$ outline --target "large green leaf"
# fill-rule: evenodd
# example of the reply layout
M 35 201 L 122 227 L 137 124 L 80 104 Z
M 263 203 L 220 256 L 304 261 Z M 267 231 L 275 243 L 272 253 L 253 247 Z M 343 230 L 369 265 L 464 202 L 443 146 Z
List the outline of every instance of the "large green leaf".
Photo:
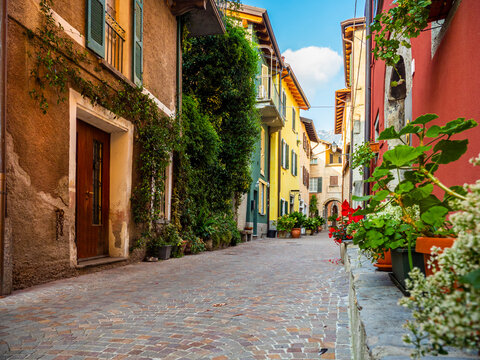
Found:
M 395 131 L 394 126 L 392 126 L 381 132 L 377 140 L 382 140 L 399 139 L 400 137 L 399 133 Z
M 435 195 L 431 194 L 430 195 L 423 199 L 418 200 L 418 198 L 416 203 L 419 205 L 421 213 L 425 212 L 430 208 L 434 206 L 444 206 L 444 205 Z
M 441 127 L 437 125 L 432 125 L 427 131 L 425 135 L 425 136 L 430 138 L 434 138 L 440 135 L 442 128 Z
M 372 174 L 373 177 L 378 178 L 388 175 L 390 172 L 390 170 L 389 169 L 385 169 L 383 168 L 377 167 Z
M 480 269 L 477 269 L 467 274 L 460 279 L 461 282 L 471 284 L 474 288 L 475 289 L 479 290 L 480 288 Z
M 377 201 L 382 201 L 387 198 L 387 196 L 391 193 L 387 190 L 380 190 L 382 191 L 378 191 L 375 195 L 374 193 L 373 199 Z
M 395 188 L 395 192 L 400 194 L 408 192 L 414 189 L 414 186 L 412 182 L 408 181 L 404 181 L 400 183 L 399 183 L 396 189 Z
M 372 195 L 364 196 L 358 196 L 352 195 L 352 200 L 357 201 L 367 201 L 371 199 L 372 197 Z
M 462 140 L 441 140 L 434 146 L 434 152 L 441 151 L 440 156 L 435 160 L 440 164 L 446 164 L 458 160 L 467 150 L 468 139 Z
M 422 130 L 422 128 L 421 127 L 410 124 L 407 124 L 399 133 L 399 135 L 414 134 L 420 133 Z
M 426 223 L 433 226 L 438 227 L 442 226 L 444 224 L 446 217 L 448 213 L 448 209 L 442 206 L 433 206 L 421 215 L 421 219 Z
M 383 235 L 381 232 L 374 230 L 369 230 L 366 234 L 366 239 L 367 237 L 369 247 L 373 247 L 374 248 L 380 246 L 383 242 Z
M 399 145 L 392 149 L 384 153 L 384 160 L 388 161 L 397 167 L 400 167 L 412 164 L 416 159 L 426 151 L 427 151 L 432 147 L 426 146 L 413 147 L 406 145 Z
M 450 136 L 464 131 L 474 127 L 478 125 L 476 121 L 472 119 L 466 120 L 465 122 L 465 118 L 458 118 L 458 119 L 448 122 L 442 129 L 441 133 L 444 134 L 450 135 Z
M 414 121 L 410 123 L 412 124 L 419 124 L 423 125 L 438 118 L 439 116 L 436 114 L 425 114 L 420 116 Z

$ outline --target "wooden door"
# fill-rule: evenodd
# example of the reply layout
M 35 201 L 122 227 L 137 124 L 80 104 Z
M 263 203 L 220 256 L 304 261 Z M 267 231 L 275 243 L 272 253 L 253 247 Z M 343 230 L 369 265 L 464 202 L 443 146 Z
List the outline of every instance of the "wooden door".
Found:
M 78 259 L 85 259 L 108 254 L 108 223 L 109 201 L 109 170 L 110 134 L 104 132 L 77 119 L 77 158 L 76 181 L 76 231 L 77 253 Z

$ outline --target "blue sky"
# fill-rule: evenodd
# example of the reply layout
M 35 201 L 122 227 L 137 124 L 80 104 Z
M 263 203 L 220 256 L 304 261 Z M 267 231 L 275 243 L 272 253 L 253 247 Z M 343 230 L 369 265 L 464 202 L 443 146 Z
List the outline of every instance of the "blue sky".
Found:
M 340 22 L 355 17 L 355 0 L 242 0 L 244 4 L 255 6 L 267 9 L 276 38 L 281 51 L 286 57 L 286 61 L 290 63 L 306 94 L 311 106 L 334 106 L 334 91 L 345 87 L 344 79 Z M 330 108 L 313 108 L 308 111 L 302 111 L 302 116 L 314 119 L 317 130 L 333 130 L 334 110 Z M 364 0 L 357 0 L 356 16 L 361 17 L 364 13 Z

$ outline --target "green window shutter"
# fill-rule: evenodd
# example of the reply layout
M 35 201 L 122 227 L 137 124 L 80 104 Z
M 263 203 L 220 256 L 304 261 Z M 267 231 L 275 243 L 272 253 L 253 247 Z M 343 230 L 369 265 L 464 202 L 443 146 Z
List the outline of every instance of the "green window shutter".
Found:
M 317 192 L 321 193 L 322 191 L 323 181 L 322 181 L 323 179 L 324 178 L 320 177 L 316 180 L 318 181 L 317 188 Z
M 295 108 L 292 108 L 292 129 L 295 130 L 296 123 L 295 125 L 296 118 L 296 115 Z
M 296 175 L 294 173 L 295 164 L 294 163 L 295 158 L 294 160 L 294 150 L 291 150 L 291 165 L 292 163 L 291 171 L 292 175 Z
M 290 164 L 289 163 L 289 146 L 287 143 L 286 148 L 286 169 L 288 169 Z
M 281 165 L 282 167 L 286 166 L 284 164 L 284 141 L 282 138 L 281 143 L 281 159 L 280 157 L 281 161 Z
M 143 0 L 134 0 L 133 3 L 134 8 L 133 15 L 134 13 L 133 26 L 134 33 L 133 40 L 134 38 L 133 51 L 133 75 L 134 81 L 137 86 L 142 86 L 143 80 Z
M 102 58 L 106 57 L 105 56 L 105 0 L 87 0 L 86 46 Z

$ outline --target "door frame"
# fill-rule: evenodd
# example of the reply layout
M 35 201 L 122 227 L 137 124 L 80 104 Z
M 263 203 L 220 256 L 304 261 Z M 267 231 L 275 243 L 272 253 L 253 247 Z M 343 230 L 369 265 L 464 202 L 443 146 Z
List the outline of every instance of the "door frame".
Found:
M 70 257 L 70 262 L 73 267 L 78 266 L 75 228 L 76 212 L 76 163 L 77 151 L 76 147 L 77 137 L 77 119 L 110 134 L 110 191 L 108 231 L 108 256 L 128 258 L 130 242 L 130 235 L 133 225 L 130 210 L 130 201 L 132 190 L 134 125 L 122 117 L 117 117 L 111 112 L 100 106 L 93 106 L 88 99 L 84 99 L 81 94 L 70 88 L 69 97 L 69 131 L 70 135 L 69 154 L 69 174 L 68 178 L 69 202 L 68 217 L 72 225 L 69 229 Z

